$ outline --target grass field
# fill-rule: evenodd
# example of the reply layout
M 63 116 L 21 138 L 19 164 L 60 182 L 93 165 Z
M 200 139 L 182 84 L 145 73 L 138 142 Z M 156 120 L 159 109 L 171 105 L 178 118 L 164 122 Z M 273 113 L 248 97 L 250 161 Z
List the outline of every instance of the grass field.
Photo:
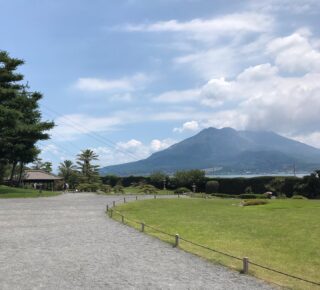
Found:
M 38 190 L 26 189 L 11 187 L 0 185 L 0 198 L 29 198 L 44 197 L 55 196 L 61 194 L 58 192 L 47 191 L 43 191 L 40 194 Z
M 180 236 L 200 244 L 229 253 L 238 257 L 248 257 L 252 261 L 287 273 L 318 282 L 320 281 L 320 201 L 300 200 L 273 200 L 267 205 L 240 207 L 239 200 L 221 199 L 184 199 L 169 199 L 147 200 L 120 205 L 116 209 L 129 218 L 139 221 L 143 221 L 147 224 L 172 234 L 179 233 Z M 250 273 L 265 280 L 294 289 L 320 289 L 320 287 L 290 278 L 250 265 Z M 242 266 L 241 262 L 189 244 L 182 241 L 180 247 L 185 250 L 196 254 L 209 260 L 223 264 L 235 269 L 240 270 Z M 156 232 L 147 228 L 147 233 L 169 242 L 173 243 L 173 238 Z M 137 224 L 129 222 L 128 224 L 140 228 Z M 114 215 L 115 219 L 120 219 L 120 215 Z

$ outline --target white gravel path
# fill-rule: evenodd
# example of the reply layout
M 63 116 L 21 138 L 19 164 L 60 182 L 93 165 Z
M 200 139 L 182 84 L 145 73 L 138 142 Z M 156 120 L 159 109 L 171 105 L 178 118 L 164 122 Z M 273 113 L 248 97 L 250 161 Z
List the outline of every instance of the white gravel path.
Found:
M 66 194 L 56 197 L 32 199 L 0 199 L 0 289 L 132 289 L 273 289 L 270 285 L 249 276 L 239 274 L 224 267 L 215 265 L 193 255 L 184 252 L 158 240 L 112 220 L 105 215 L 105 207 L 107 203 L 111 204 L 115 197 L 102 196 L 80 193 L 82 194 Z

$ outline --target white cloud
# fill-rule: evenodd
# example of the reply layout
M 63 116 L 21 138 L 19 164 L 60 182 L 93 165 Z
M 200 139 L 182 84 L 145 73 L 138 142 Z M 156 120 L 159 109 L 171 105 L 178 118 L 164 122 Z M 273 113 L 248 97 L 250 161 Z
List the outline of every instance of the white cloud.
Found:
M 155 22 L 156 23 L 134 25 L 130 24 L 125 26 L 124 30 L 131 32 L 139 31 L 146 32 L 165 32 L 186 33 L 190 37 L 200 40 L 206 40 L 211 39 L 223 34 L 234 34 L 242 32 L 259 32 L 269 30 L 273 23 L 273 19 L 267 15 L 252 13 L 236 13 L 209 19 L 195 19 L 188 21 L 182 22 L 175 20 Z
M 133 91 L 142 87 L 152 79 L 141 72 L 132 76 L 119 79 L 112 79 L 90 78 L 79 78 L 76 82 L 74 86 L 77 89 L 81 91 L 98 92 L 106 92 L 123 91 L 127 92 L 129 91 Z
M 172 129 L 174 130 L 172 131 L 177 132 L 181 133 L 187 131 L 195 131 L 199 130 L 200 126 L 198 122 L 194 120 L 186 122 L 182 125 L 182 127 Z
M 285 71 L 292 72 L 307 72 L 316 71 L 320 72 L 320 52 L 313 44 L 310 40 L 311 35 L 309 31 L 304 29 L 297 32 L 289 36 L 285 37 L 276 38 L 270 42 L 267 48 L 270 54 L 275 57 L 275 64 L 281 69 Z
M 99 156 L 99 162 L 101 166 L 105 166 L 109 165 L 125 163 L 147 158 L 153 153 L 167 148 L 175 143 L 175 141 L 171 139 L 165 139 L 161 140 L 157 139 L 152 140 L 150 143 L 146 144 L 140 141 L 135 139 L 130 140 L 125 142 L 117 142 L 114 148 L 106 147 L 98 147 L 93 149 Z
M 186 90 L 178 91 L 176 90 L 163 93 L 154 98 L 153 99 L 154 102 L 165 103 L 182 103 L 196 101 L 198 100 L 200 94 L 200 90 L 194 89 L 190 89 L 192 90 Z
M 320 131 L 319 131 L 309 134 L 305 135 L 291 136 L 288 137 L 292 137 L 298 141 L 305 143 L 320 149 Z

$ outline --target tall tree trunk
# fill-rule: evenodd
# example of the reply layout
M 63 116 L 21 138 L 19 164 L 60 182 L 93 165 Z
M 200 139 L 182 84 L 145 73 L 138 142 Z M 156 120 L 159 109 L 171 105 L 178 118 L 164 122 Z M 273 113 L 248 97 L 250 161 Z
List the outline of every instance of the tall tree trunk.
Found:
M 20 162 L 19 178 L 18 181 L 19 187 L 21 185 L 22 177 L 23 172 L 24 164 L 23 162 Z
M 17 163 L 17 161 L 14 161 L 12 165 L 11 176 L 10 174 L 10 179 L 9 179 L 11 184 L 12 184 L 15 171 Z

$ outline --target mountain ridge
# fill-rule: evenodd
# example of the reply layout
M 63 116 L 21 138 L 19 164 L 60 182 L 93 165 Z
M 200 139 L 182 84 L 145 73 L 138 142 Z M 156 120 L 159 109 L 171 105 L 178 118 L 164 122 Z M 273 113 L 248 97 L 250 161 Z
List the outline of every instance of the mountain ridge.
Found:
M 245 130 L 239 131 L 228 127 L 220 129 L 209 127 L 201 131 L 197 134 L 181 141 L 161 151 L 155 153 L 145 159 L 133 162 L 123 164 L 108 166 L 101 169 L 101 174 L 135 175 L 139 174 L 144 175 L 159 170 L 171 173 L 177 170 L 188 169 L 195 169 L 220 168 L 220 173 L 224 174 L 245 172 L 260 173 L 287 171 L 296 164 L 298 170 L 312 170 L 320 166 L 320 149 L 311 146 L 285 137 L 271 131 L 249 131 Z

